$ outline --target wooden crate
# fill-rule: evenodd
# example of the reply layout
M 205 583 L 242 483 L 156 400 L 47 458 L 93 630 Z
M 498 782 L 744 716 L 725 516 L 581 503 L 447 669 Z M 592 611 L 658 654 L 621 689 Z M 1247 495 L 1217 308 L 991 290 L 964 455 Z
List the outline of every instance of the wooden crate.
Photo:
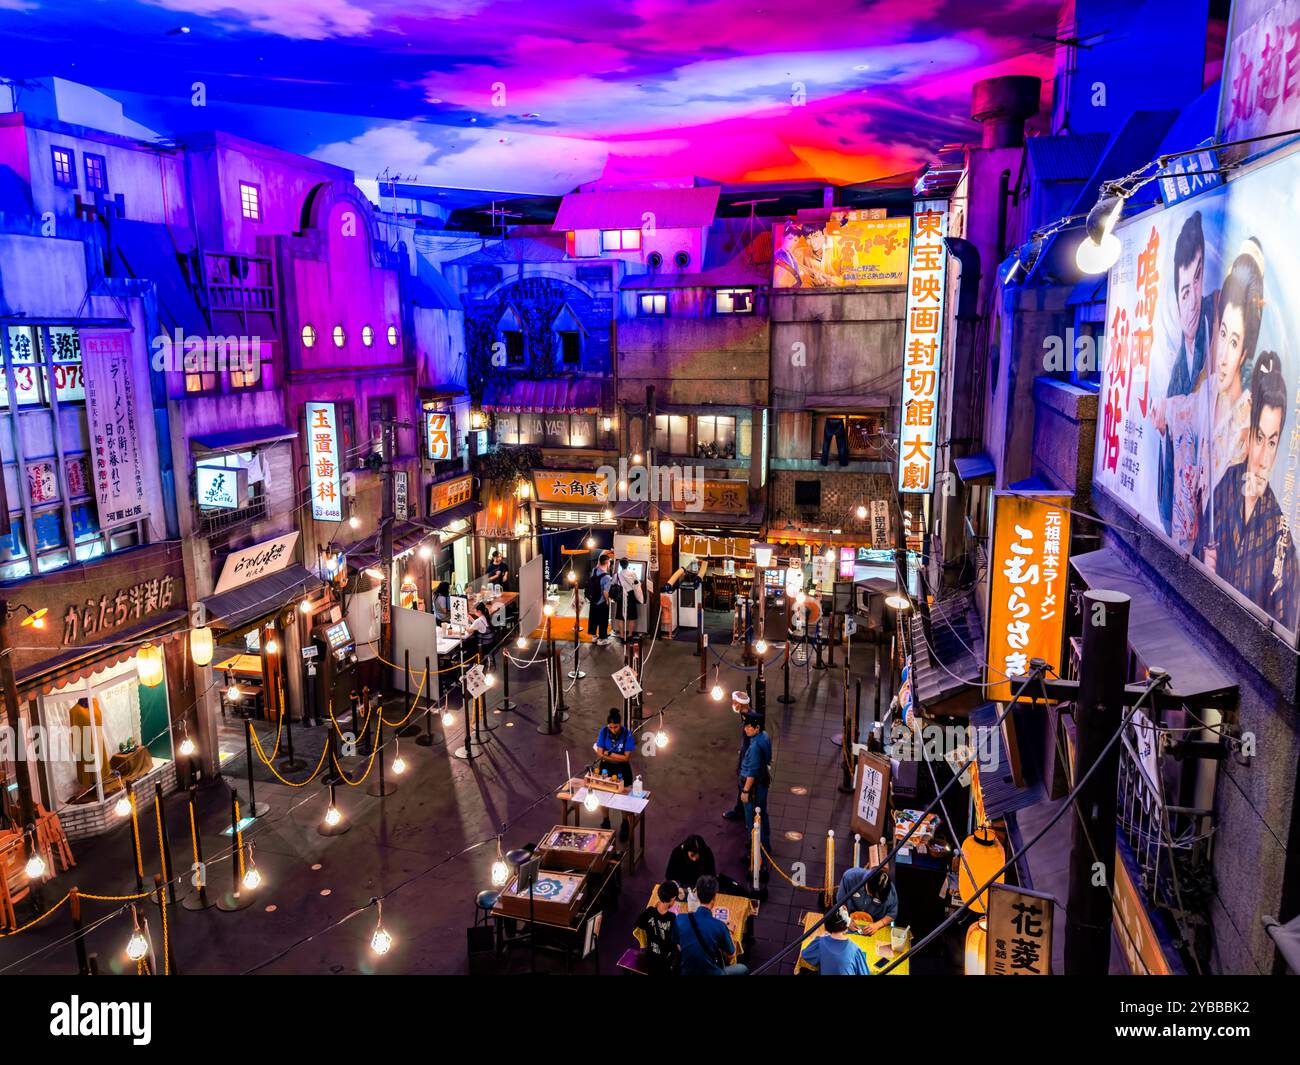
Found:
M 542 859 L 544 868 L 562 870 L 572 869 L 602 872 L 607 868 L 615 842 L 614 830 L 557 825 L 544 836 L 538 845 L 537 852 Z
M 537 920 L 560 925 L 572 925 L 577 911 L 584 897 L 586 889 L 586 874 L 540 870 L 534 889 L 534 912 Z M 529 916 L 529 894 L 527 890 L 520 892 L 516 889 L 517 877 L 500 893 L 495 911 L 506 916 L 527 920 Z

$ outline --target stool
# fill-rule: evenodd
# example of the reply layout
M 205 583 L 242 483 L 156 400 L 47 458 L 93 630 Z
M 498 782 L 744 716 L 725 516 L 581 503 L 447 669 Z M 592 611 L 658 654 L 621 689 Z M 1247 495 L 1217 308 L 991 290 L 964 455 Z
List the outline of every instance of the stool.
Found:
M 636 948 L 627 948 L 619 959 L 617 966 L 625 975 L 650 975 L 647 970 L 641 967 L 641 951 Z
M 483 890 L 476 895 L 475 902 L 474 926 L 489 923 L 491 912 L 494 908 L 501 892 L 494 890 Z

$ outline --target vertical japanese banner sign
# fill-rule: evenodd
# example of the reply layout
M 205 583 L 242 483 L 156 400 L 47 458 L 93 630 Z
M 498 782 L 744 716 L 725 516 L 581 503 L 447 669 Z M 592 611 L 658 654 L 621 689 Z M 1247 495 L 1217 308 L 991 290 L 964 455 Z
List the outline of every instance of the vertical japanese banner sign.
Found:
M 890 546 L 890 537 L 888 501 L 879 499 L 871 501 L 870 512 L 872 539 L 872 548 L 876 550 L 887 550 Z
M 993 883 L 989 888 L 986 951 L 986 971 L 988 975 L 1005 975 L 1018 976 L 1051 975 L 1052 949 L 1055 903 L 1054 896 Z
M 308 459 L 312 497 L 312 516 L 317 521 L 341 521 L 343 516 L 336 413 L 334 403 L 307 402 L 305 406 L 306 412 Z
M 1231 21 L 1221 81 L 1219 142 L 1227 142 L 1296 129 L 1300 124 L 1300 93 L 1297 89 L 1297 54 L 1300 49 L 1300 0 L 1235 0 L 1232 6 Z M 1234 146 L 1225 150 L 1224 158 L 1230 161 L 1265 152 L 1285 142 L 1281 140 Z
M 925 201 L 916 203 L 909 267 L 904 340 L 902 407 L 899 455 L 899 491 L 927 494 L 933 490 L 943 322 L 946 293 L 947 250 L 944 244 L 947 228 L 947 202 Z
M 451 442 L 451 412 L 425 410 L 426 432 L 426 453 L 431 460 L 444 460 L 452 457 Z
M 140 448 L 141 427 L 138 423 L 135 384 L 132 369 L 128 336 L 125 332 L 87 332 L 82 333 L 82 352 L 88 422 L 91 435 L 97 502 L 100 526 L 105 529 L 148 517 L 149 510 L 146 502 Z
M 1067 580 L 1066 570 L 1070 538 L 1070 495 L 1057 493 L 994 493 L 994 497 L 993 546 L 988 627 L 987 698 L 993 701 L 1011 702 L 1015 694 L 1011 679 L 1029 674 L 1031 659 L 1040 658 L 1060 670 Z

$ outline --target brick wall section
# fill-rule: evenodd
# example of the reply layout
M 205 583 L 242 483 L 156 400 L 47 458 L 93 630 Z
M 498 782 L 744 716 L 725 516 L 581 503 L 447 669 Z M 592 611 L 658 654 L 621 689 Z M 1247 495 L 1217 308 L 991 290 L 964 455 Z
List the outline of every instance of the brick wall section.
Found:
M 795 507 L 795 481 L 814 479 L 821 481 L 821 504 L 817 517 L 811 521 L 817 526 L 839 528 L 846 533 L 859 531 L 869 536 L 869 519 L 858 520 L 854 511 L 859 504 L 870 504 L 871 499 L 886 499 L 892 496 L 891 477 L 885 474 L 842 471 L 832 465 L 812 471 L 775 470 L 770 475 L 770 496 L 768 502 L 768 524 L 774 535 L 779 534 L 787 517 L 798 524 L 806 519 L 807 509 Z
M 119 795 L 107 795 L 104 804 L 93 803 L 63 807 L 58 812 L 65 833 L 70 840 L 83 839 L 101 835 L 122 823 L 113 810 Z M 151 772 L 134 783 L 138 816 L 143 819 L 147 812 L 152 819 L 155 780 L 161 780 L 164 796 L 177 790 L 176 762 L 157 762 Z M 142 836 L 149 826 L 142 819 L 141 826 Z

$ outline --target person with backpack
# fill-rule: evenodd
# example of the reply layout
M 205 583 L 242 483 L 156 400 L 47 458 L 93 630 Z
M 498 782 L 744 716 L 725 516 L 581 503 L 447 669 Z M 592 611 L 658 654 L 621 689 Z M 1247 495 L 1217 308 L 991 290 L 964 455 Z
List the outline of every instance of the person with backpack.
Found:
M 611 642 L 608 629 L 610 617 L 610 592 L 612 578 L 608 570 L 607 559 L 602 555 L 589 575 L 585 592 L 589 606 L 589 629 L 597 645 L 604 646 Z
M 698 909 L 678 914 L 676 920 L 681 952 L 681 972 L 682 976 L 705 975 L 747 975 L 747 965 L 735 963 L 737 950 L 730 931 L 726 924 L 714 917 L 712 912 L 718 891 L 718 880 L 711 876 L 702 876 L 697 883 L 695 889 L 699 904 Z

